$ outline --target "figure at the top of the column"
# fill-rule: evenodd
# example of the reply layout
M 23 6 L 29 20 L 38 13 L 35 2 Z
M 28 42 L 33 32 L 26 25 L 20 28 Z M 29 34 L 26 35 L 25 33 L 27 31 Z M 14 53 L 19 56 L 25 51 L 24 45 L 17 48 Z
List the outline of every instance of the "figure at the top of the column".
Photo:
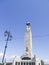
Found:
M 32 55 L 32 35 L 30 25 L 29 21 L 28 23 L 27 21 L 26 26 L 25 36 L 24 47 L 24 54 L 26 57 L 30 57 L 31 59 Z

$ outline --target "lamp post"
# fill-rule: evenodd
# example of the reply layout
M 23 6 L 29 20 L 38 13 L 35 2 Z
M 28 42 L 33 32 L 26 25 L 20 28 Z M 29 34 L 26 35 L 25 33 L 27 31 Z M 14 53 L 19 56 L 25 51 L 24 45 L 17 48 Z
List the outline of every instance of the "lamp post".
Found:
M 6 38 L 6 43 L 3 56 L 2 60 L 2 64 L 4 65 L 4 61 L 6 50 L 8 42 L 9 41 L 12 39 L 12 36 L 10 32 L 6 31 L 5 30 L 4 35 Z

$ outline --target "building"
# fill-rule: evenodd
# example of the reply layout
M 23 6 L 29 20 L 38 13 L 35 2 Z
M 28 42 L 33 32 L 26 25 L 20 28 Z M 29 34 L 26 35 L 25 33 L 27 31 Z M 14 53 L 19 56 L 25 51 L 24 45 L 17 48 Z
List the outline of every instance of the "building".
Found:
M 36 58 L 36 57 L 37 56 L 33 55 L 32 50 L 32 34 L 30 24 L 29 22 L 27 23 L 26 24 L 25 39 L 24 48 L 24 53 L 21 57 L 15 56 L 15 57 L 12 64 L 15 65 L 41 65 L 41 60 Z

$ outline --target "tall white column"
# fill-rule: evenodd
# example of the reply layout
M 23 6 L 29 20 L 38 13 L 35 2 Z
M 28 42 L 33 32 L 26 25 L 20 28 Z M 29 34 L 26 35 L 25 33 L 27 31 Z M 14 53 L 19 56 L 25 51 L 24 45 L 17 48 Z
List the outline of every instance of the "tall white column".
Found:
M 32 35 L 30 25 L 30 23 L 26 23 L 26 27 L 25 38 L 25 46 L 24 51 L 24 55 L 27 56 L 31 57 L 32 55 Z

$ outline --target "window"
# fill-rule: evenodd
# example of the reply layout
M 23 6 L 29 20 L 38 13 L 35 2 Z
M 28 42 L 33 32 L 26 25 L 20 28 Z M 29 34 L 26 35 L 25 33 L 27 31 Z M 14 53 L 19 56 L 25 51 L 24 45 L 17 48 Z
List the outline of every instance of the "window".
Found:
M 23 65 L 23 62 L 21 62 L 21 65 Z
M 28 62 L 26 62 L 26 65 L 28 65 Z
M 25 61 L 24 64 L 25 65 Z
M 29 65 L 31 65 L 31 62 L 29 62 Z
M 17 62 L 14 64 L 17 65 Z
M 20 62 L 18 62 L 18 65 L 20 65 Z
M 32 65 L 35 65 L 35 62 L 32 62 Z

